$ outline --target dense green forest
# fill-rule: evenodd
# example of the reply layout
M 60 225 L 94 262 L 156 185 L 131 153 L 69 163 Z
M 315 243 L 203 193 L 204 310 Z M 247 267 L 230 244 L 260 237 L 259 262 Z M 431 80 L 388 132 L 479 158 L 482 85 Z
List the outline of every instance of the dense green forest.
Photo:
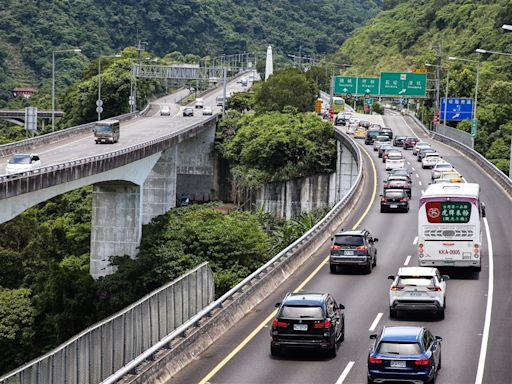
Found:
M 361 28 L 357 29 L 344 43 L 332 60 L 352 63 L 353 67 L 345 72 L 372 75 L 376 75 L 382 70 L 410 70 L 415 67 L 424 68 L 426 63 L 436 64 L 435 46 L 441 45 L 443 67 L 441 89 L 445 90 L 447 69 L 450 71 L 449 96 L 473 97 L 476 78 L 476 63 L 448 60 L 449 56 L 481 61 L 477 116 L 479 123 L 475 148 L 505 172 L 508 172 L 510 141 L 512 137 L 512 61 L 510 56 L 474 53 L 476 48 L 508 53 L 512 53 L 512 32 L 504 31 L 500 26 L 512 23 L 512 8 L 510 0 L 390 0 L 383 3 L 384 11 Z M 427 102 L 422 108 L 421 114 L 427 123 L 432 115 L 431 102 Z M 464 121 L 458 124 L 460 129 L 470 131 L 469 121 Z M 432 70 L 429 78 L 433 79 Z
M 0 107 L 4 107 L 14 86 L 37 86 L 44 95 L 50 95 L 49 82 L 51 71 L 52 51 L 74 47 L 82 48 L 81 54 L 57 54 L 56 59 L 58 84 L 64 87 L 79 78 L 88 61 L 102 54 L 111 54 L 128 46 L 135 46 L 139 40 L 146 42 L 145 49 L 161 57 L 171 52 L 177 51 L 202 57 L 247 52 L 260 53 L 260 59 L 264 58 L 266 46 L 271 43 L 275 53 L 283 56 L 301 53 L 307 56 L 321 55 L 335 50 L 352 30 L 377 13 L 382 0 L 323 0 L 312 2 L 301 0 L 260 1 L 238 0 L 156 0 L 128 1 L 72 0 L 61 2 L 46 0 L 31 1 L 17 0 L 5 0 L 0 10 Z

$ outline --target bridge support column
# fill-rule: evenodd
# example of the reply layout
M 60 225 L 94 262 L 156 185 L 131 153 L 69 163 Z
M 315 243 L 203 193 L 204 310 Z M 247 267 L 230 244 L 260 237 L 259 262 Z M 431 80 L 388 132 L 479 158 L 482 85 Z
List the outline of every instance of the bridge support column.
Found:
M 90 273 L 95 279 L 112 273 L 116 270 L 110 264 L 110 256 L 119 256 L 128 255 L 135 258 L 140 241 L 142 225 L 141 216 L 142 197 L 140 185 L 122 181 L 113 181 L 111 182 L 103 182 L 95 184 L 93 189 L 92 215 L 90 269 Z
M 337 201 L 341 200 L 341 198 L 347 194 L 354 182 L 357 177 L 357 164 L 351 152 L 346 148 L 338 141 L 337 144 L 337 166 L 336 172 L 337 178 L 336 183 L 337 197 Z
M 213 120 L 211 126 L 200 133 L 178 144 L 177 183 L 177 196 L 184 194 L 190 195 L 194 201 L 208 201 L 216 198 L 216 190 L 214 184 L 214 157 L 213 150 L 216 126 Z
M 172 208 L 176 206 L 176 181 L 177 146 L 176 144 L 171 147 L 162 153 L 159 159 L 152 169 L 145 182 L 143 188 L 143 210 L 142 223 L 146 224 L 150 222 L 152 218 L 165 213 Z

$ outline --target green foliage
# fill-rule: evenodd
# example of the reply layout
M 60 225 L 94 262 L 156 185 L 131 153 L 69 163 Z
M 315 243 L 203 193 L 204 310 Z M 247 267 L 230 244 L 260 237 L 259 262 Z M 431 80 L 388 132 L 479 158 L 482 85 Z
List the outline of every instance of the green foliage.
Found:
M 258 186 L 266 182 L 289 180 L 293 178 L 333 172 L 335 168 L 336 148 L 332 126 L 310 113 L 296 113 L 288 114 L 275 112 L 259 115 L 244 115 L 237 121 L 231 123 L 231 130 L 226 132 L 225 140 L 220 147 L 225 158 L 232 162 L 234 175 L 243 186 L 251 187 Z
M 23 355 L 30 346 L 33 336 L 33 325 L 36 311 L 31 304 L 30 297 L 31 291 L 25 288 L 15 289 L 0 289 L 0 352 L 0 367 L 14 366 L 23 363 L 27 357 Z
M 256 109 L 261 112 L 275 111 L 279 112 L 283 112 L 285 107 L 290 106 L 295 107 L 300 112 L 313 111 L 315 101 L 319 92 L 318 88 L 311 78 L 297 69 L 291 68 L 275 72 L 255 91 Z
M 236 92 L 231 96 L 227 99 L 226 104 L 227 109 L 235 110 L 241 112 L 249 111 L 254 109 L 255 105 L 255 97 L 253 92 Z

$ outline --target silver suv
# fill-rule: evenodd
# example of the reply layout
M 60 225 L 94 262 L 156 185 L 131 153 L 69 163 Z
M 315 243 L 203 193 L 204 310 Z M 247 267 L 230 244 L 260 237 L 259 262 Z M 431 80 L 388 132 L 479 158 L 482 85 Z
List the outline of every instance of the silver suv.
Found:
M 444 319 L 446 304 L 446 281 L 450 278 L 446 275 L 441 275 L 437 268 L 429 267 L 401 267 L 396 275 L 389 275 L 388 279 L 393 280 L 389 292 L 389 309 L 391 318 L 397 317 L 398 311 L 430 311 L 436 313 L 440 319 Z
M 353 231 L 346 231 L 338 233 L 331 239 L 330 260 L 330 269 L 331 273 L 336 273 L 341 266 L 361 266 L 365 268 L 366 272 L 371 273 L 372 269 L 377 263 L 377 250 L 373 244 L 379 240 L 377 238 L 373 238 L 368 230 L 357 230 Z

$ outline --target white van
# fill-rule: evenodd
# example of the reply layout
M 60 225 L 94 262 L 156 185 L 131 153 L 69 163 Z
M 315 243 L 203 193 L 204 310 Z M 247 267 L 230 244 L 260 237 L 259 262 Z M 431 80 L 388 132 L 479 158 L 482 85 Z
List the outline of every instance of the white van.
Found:
M 196 98 L 195 103 L 195 108 L 203 108 L 204 106 L 204 99 L 202 98 Z

